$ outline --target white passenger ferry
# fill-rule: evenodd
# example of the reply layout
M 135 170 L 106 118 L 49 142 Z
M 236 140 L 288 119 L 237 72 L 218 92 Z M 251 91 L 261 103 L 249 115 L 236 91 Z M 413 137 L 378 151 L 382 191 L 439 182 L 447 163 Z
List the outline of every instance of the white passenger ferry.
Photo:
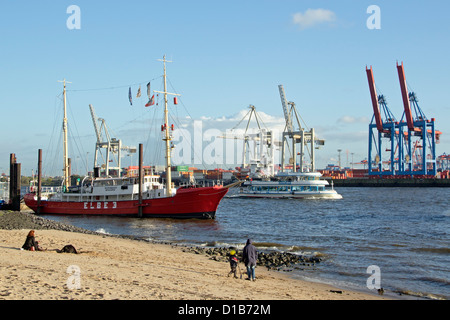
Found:
M 317 172 L 305 172 L 301 173 L 279 172 L 275 177 L 276 180 L 264 181 L 254 180 L 245 182 L 240 189 L 239 194 L 240 197 L 256 198 L 297 198 L 320 199 L 342 199 L 342 196 L 335 191 L 332 184 L 330 188 L 328 181 L 321 178 L 321 173 Z

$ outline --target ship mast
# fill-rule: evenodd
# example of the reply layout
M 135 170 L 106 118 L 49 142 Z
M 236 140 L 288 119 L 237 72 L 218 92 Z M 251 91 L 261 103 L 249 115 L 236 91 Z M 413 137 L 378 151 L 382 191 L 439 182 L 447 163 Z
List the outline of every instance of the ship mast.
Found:
M 64 167 L 63 172 L 64 170 L 64 175 L 63 188 L 66 189 L 70 184 L 69 170 L 68 149 L 67 127 L 66 94 L 66 83 L 72 83 L 65 80 L 67 79 L 63 79 L 62 81 L 57 81 L 59 82 L 63 82 L 64 87 L 63 92 L 64 113 L 63 122 L 63 140 L 64 145 L 63 147 Z
M 162 61 L 164 66 L 164 73 L 163 77 L 164 81 L 164 92 L 154 90 L 154 92 L 159 93 L 164 93 L 164 100 L 165 104 L 164 111 L 164 125 L 165 135 L 162 141 L 165 141 L 166 149 L 166 196 L 168 197 L 172 196 L 172 190 L 171 167 L 171 141 L 170 128 L 168 122 L 168 95 L 180 96 L 181 95 L 167 92 L 166 69 L 166 62 L 171 62 L 173 61 L 168 61 L 164 55 L 162 60 L 158 58 L 158 61 Z

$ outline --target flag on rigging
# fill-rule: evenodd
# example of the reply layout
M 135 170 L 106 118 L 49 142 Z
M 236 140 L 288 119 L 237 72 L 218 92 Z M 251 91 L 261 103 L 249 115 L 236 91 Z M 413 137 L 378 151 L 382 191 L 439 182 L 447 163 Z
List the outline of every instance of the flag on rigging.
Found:
M 129 94 L 128 95 L 130 104 L 132 107 L 132 98 L 131 87 L 129 87 Z
M 153 95 L 145 106 L 146 107 L 148 107 L 154 105 L 155 101 L 154 100 L 154 95 Z
M 137 93 L 136 98 L 139 98 L 141 95 L 141 86 L 139 86 Z
M 147 93 L 149 100 L 151 97 L 150 82 L 149 83 L 148 81 L 147 88 Z

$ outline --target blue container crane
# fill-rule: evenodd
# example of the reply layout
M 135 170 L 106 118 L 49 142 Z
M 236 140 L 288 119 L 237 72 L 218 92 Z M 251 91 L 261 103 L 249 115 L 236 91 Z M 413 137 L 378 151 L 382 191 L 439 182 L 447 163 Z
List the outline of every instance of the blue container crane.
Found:
M 366 66 L 366 70 L 369 86 L 374 113 L 369 128 L 369 138 L 368 171 L 369 176 L 395 175 L 396 171 L 398 168 L 398 158 L 395 157 L 398 147 L 399 138 L 398 136 L 399 132 L 397 126 L 398 123 L 393 114 L 388 107 L 386 99 L 383 95 L 377 95 L 373 73 L 372 65 L 369 70 Z M 389 146 L 385 151 L 388 153 L 388 158 L 386 161 L 384 158 L 382 149 L 384 140 L 388 140 Z M 387 169 L 383 167 L 383 163 L 388 164 Z
M 404 112 L 398 127 L 400 133 L 399 164 L 400 166 L 398 174 L 412 176 L 435 176 L 437 172 L 436 157 L 436 143 L 438 143 L 441 132 L 435 129 L 435 118 L 428 120 L 419 105 L 417 97 L 414 92 L 408 92 L 403 63 L 403 61 L 400 66 L 397 62 L 397 68 L 402 96 Z

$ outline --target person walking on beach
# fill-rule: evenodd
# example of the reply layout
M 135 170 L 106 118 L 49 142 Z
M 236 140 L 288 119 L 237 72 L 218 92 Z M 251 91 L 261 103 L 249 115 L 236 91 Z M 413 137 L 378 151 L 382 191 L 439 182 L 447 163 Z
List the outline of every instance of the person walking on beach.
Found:
M 255 281 L 255 269 L 257 261 L 258 255 L 255 247 L 252 243 L 252 239 L 248 239 L 246 245 L 243 250 L 243 260 L 245 265 L 247 269 L 248 280 L 253 281 Z
M 30 230 L 28 234 L 24 244 L 22 247 L 22 249 L 26 250 L 35 251 L 44 251 L 39 245 L 38 241 L 35 240 L 35 232 L 34 230 Z

